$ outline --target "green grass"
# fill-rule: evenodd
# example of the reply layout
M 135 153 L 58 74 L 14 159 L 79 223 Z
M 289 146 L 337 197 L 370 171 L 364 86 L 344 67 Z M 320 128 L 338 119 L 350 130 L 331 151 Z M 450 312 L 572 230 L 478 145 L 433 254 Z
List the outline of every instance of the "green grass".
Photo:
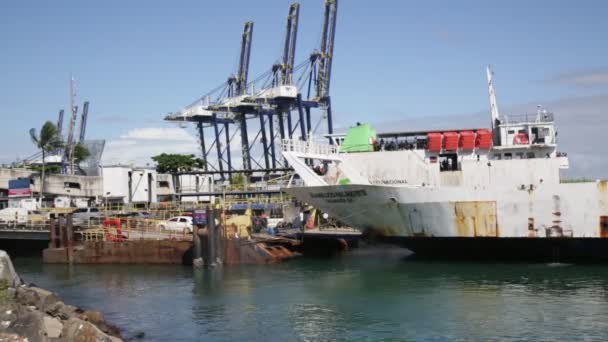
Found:
M 594 179 L 584 178 L 573 178 L 571 179 L 563 179 L 562 178 L 561 183 L 584 183 L 595 182 L 595 180 Z
M 7 280 L 0 280 L 0 304 L 4 304 L 8 303 L 13 302 L 13 298 L 11 294 L 10 294 L 8 290 L 10 286 Z

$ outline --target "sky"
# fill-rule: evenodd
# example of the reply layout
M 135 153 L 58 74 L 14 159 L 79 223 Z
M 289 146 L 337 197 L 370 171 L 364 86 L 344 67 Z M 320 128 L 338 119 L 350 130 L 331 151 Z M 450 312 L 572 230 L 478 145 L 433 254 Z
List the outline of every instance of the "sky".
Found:
M 489 120 L 485 65 L 493 64 L 499 109 L 533 112 L 538 103 L 555 112 L 558 128 L 563 137 L 560 148 L 570 154 L 573 176 L 608 177 L 607 149 L 592 149 L 584 138 L 596 133 L 601 135 L 608 122 L 603 118 L 608 108 L 608 3 L 604 1 L 455 1 L 339 0 L 331 91 L 336 127 L 347 127 L 357 122 L 370 122 L 380 127 L 407 129 L 413 125 L 430 126 L 445 122 L 445 126 L 462 127 L 464 122 L 486 127 Z M 69 76 L 76 78 L 78 103 L 90 101 L 87 138 L 107 140 L 104 162 L 146 164 L 151 156 L 162 152 L 200 153 L 194 127 L 183 128 L 162 120 L 166 113 L 176 111 L 222 83 L 236 70 L 243 21 L 255 21 L 249 79 L 267 71 L 280 57 L 289 0 L 159 1 L 42 1 L 25 0 L 0 2 L 0 144 L 0 164 L 31 155 L 36 150 L 28 136 L 29 128 L 40 127 L 47 120 L 56 121 L 58 109 L 69 107 Z M 319 44 L 323 6 L 323 0 L 302 0 L 296 61 L 304 61 Z M 574 167 L 574 161 L 581 161 L 586 166 Z

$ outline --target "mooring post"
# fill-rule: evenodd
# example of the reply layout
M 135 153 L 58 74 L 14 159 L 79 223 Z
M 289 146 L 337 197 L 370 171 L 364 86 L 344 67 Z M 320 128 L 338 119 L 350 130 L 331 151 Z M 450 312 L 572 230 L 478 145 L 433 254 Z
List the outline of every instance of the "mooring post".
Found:
M 216 263 L 221 264 L 223 263 L 224 255 L 224 246 L 223 242 L 225 237 L 224 236 L 224 231 L 223 218 L 221 213 L 221 209 L 216 209 L 216 215 L 215 215 L 218 219 L 219 224 L 216 227 L 214 235 L 215 235 L 216 243 L 215 255 L 216 259 L 215 258 Z
M 217 252 L 216 243 L 216 223 L 215 225 L 216 210 L 212 207 L 208 212 L 209 214 L 207 218 L 208 235 L 207 240 L 208 251 L 207 253 L 208 259 L 207 264 L 210 266 L 216 266 L 216 250 Z
M 204 263 L 203 264 L 202 253 L 201 238 L 200 233 L 202 233 L 202 230 L 198 224 L 194 226 L 193 237 L 193 266 L 197 268 L 202 267 Z
M 73 227 L 72 216 L 70 213 L 66 218 L 66 246 L 67 260 L 69 264 L 73 263 Z
M 56 235 L 57 221 L 55 217 L 55 213 L 50 215 L 49 223 L 50 233 L 50 237 L 49 248 L 56 248 Z
M 65 222 L 60 216 L 58 228 L 59 232 L 59 242 L 58 247 L 60 248 L 65 247 Z

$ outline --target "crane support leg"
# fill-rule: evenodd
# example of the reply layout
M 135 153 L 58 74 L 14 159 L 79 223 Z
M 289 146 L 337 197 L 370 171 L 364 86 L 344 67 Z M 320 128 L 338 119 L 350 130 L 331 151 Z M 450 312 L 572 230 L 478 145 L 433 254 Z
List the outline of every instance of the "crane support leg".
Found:
M 301 93 L 298 93 L 297 98 L 297 104 L 298 108 L 299 120 L 300 132 L 302 140 L 305 141 L 307 140 L 306 134 L 306 130 L 304 118 L 304 112 L 302 104 L 302 98 Z
M 333 134 L 333 123 L 331 107 L 331 102 L 330 97 L 327 97 L 326 104 L 327 102 L 327 122 L 328 134 Z M 332 139 L 330 139 L 330 143 L 332 143 Z
M 228 122 L 224 122 L 224 127 L 226 146 L 226 154 L 227 170 L 230 171 L 233 169 L 232 164 L 231 156 L 230 141 L 229 128 L 229 124 Z M 228 172 L 228 175 L 230 179 L 232 178 L 232 174 Z
M 197 128 L 199 132 L 200 142 L 201 147 L 202 157 L 204 164 L 204 171 L 208 171 L 207 158 L 206 141 L 205 143 L 204 129 L 203 124 L 200 120 L 198 123 L 197 121 Z
M 293 134 L 292 121 L 291 113 L 292 112 L 288 111 L 286 113 L 287 118 L 287 122 L 288 134 L 289 139 L 291 139 Z
M 285 139 L 285 135 L 284 118 L 283 113 L 279 112 L 277 114 L 279 126 L 279 131 L 281 139 L 281 140 Z
M 215 145 L 216 145 L 218 165 L 220 173 L 221 180 L 225 180 L 223 169 L 222 153 L 220 139 L 220 135 L 217 118 L 217 116 L 214 112 L 213 117 L 213 121 L 215 136 Z
M 245 114 L 241 114 L 240 121 L 241 136 L 242 144 L 243 167 L 246 170 L 251 170 L 251 160 L 249 144 L 248 135 L 246 116 Z
M 307 130 L 308 134 L 310 134 L 312 129 L 312 122 L 311 118 L 310 107 L 306 107 L 305 109 L 306 113 L 306 122 Z
M 274 140 L 275 136 L 274 131 L 274 127 L 273 114 L 269 114 L 269 127 L 270 137 L 269 141 L 271 158 L 272 162 L 272 168 L 276 170 L 276 160 L 275 149 Z
M 264 115 L 260 113 L 259 117 L 260 121 L 260 129 L 262 137 L 262 141 L 264 157 L 265 167 L 266 169 L 270 169 L 269 158 L 268 148 L 268 144 L 265 125 Z

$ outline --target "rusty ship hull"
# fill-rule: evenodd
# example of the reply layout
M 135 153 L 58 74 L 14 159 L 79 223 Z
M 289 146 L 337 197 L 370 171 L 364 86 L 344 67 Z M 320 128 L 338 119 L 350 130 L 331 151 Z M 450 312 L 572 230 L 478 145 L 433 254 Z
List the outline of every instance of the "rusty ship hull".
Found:
M 514 260 L 570 261 L 575 260 L 598 261 L 608 261 L 608 183 L 604 181 L 597 182 L 562 184 L 533 188 L 488 187 L 481 189 L 412 187 L 377 185 L 350 185 L 307 187 L 294 187 L 286 190 L 295 197 L 324 211 L 375 239 L 400 245 L 413 251 L 417 257 L 487 260 L 491 259 Z

